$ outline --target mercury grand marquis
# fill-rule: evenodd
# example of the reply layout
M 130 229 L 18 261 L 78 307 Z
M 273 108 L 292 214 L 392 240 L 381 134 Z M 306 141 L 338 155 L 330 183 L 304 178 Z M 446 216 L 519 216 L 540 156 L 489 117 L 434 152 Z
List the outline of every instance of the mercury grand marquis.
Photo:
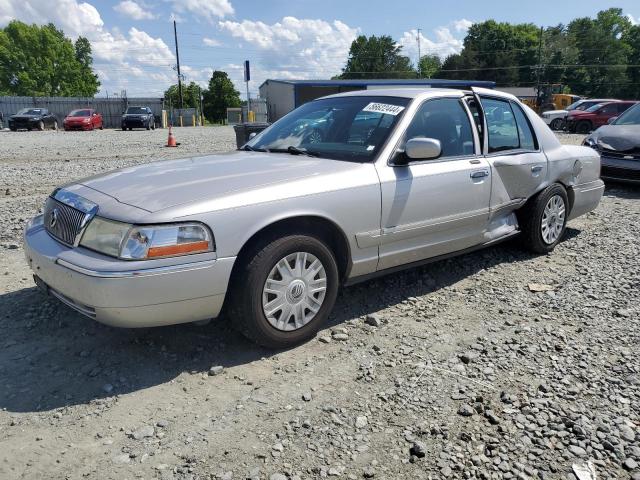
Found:
M 204 321 L 222 314 L 254 342 L 280 349 L 313 337 L 331 313 L 340 286 L 497 243 L 518 235 L 526 248 L 541 255 L 551 251 L 562 239 L 567 222 L 596 208 L 604 191 L 598 153 L 589 147 L 561 145 L 550 129 L 534 112 L 510 95 L 492 90 L 398 89 L 350 92 L 326 97 L 302 105 L 250 140 L 237 152 L 150 163 L 103 174 L 58 187 L 45 202 L 44 213 L 33 218 L 24 229 L 25 253 L 37 284 L 66 305 L 102 323 L 124 327 L 144 327 Z M 322 128 L 314 121 L 309 118 L 322 118 Z

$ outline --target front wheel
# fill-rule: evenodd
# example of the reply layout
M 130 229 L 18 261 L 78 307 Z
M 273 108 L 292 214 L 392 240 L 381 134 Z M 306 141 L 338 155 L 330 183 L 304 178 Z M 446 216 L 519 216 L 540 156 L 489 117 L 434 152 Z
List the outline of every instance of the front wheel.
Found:
M 54 121 L 53 124 L 53 130 L 56 131 L 58 130 L 58 125 L 57 121 Z
M 565 188 L 558 184 L 553 184 L 532 198 L 518 213 L 518 219 L 522 232 L 523 244 L 527 249 L 536 253 L 547 253 L 553 250 L 561 240 L 565 232 L 568 213 L 568 197 Z
M 560 130 L 562 129 L 564 125 L 564 121 L 560 118 L 556 118 L 551 122 L 550 126 L 552 130 Z
M 230 319 L 245 336 L 259 344 L 271 348 L 289 348 L 314 336 L 327 319 L 335 303 L 339 279 L 338 268 L 332 251 L 320 239 L 302 234 L 295 234 L 278 238 L 273 237 L 264 241 L 249 253 L 235 274 L 230 293 Z
M 587 134 L 591 131 L 592 127 L 591 123 L 588 121 L 580 121 L 576 126 L 576 133 L 581 134 Z
M 43 121 L 39 121 L 38 124 L 38 130 L 43 131 L 44 131 L 45 127 L 44 123 Z

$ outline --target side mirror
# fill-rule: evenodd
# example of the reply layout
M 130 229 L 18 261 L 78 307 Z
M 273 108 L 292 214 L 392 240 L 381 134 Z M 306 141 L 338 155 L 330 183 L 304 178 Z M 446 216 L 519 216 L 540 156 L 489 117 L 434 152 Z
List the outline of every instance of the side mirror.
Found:
M 428 160 L 437 158 L 442 154 L 441 143 L 439 140 L 433 138 L 417 137 L 407 140 L 405 147 L 405 154 L 408 159 L 417 160 Z
M 607 124 L 612 124 L 616 119 L 617 121 L 617 118 L 619 117 L 615 116 L 613 117 L 612 117 L 607 120 Z

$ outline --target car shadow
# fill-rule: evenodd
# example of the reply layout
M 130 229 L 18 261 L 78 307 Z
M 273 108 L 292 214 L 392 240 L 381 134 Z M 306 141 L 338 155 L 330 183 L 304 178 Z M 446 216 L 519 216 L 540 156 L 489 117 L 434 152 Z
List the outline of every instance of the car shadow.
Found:
M 33 287 L 0 295 L 0 327 L 3 334 L 0 343 L 0 408 L 12 412 L 39 412 L 66 406 L 84 404 L 118 394 L 130 393 L 172 381 L 184 372 L 205 373 L 213 366 L 221 365 L 226 368 L 249 363 L 281 352 L 266 349 L 249 342 L 229 326 L 232 320 L 221 318 L 202 328 L 191 324 L 144 329 L 121 329 L 105 326 L 81 316 Z M 426 295 L 451 285 L 479 271 L 503 263 L 523 262 L 532 258 L 512 241 L 500 245 L 365 282 L 342 290 L 327 327 L 334 327 L 348 320 L 379 311 L 413 297 Z M 577 229 L 568 228 L 566 240 L 580 234 Z
M 640 184 L 635 184 L 620 182 L 606 180 L 605 185 L 605 189 L 604 196 L 616 197 L 635 200 L 640 198 Z

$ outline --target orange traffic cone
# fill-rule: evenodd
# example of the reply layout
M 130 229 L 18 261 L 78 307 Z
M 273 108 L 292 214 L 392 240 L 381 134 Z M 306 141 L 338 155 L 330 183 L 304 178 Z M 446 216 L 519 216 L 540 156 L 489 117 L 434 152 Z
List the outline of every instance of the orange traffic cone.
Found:
M 174 136 L 172 132 L 172 127 L 171 124 L 169 128 L 168 139 L 166 147 L 177 147 L 177 144 Z

